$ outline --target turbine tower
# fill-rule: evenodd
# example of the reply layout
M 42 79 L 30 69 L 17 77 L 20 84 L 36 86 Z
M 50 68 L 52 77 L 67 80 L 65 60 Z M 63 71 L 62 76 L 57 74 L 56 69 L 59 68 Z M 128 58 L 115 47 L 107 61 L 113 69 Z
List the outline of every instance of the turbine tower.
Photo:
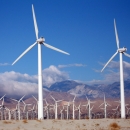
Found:
M 123 69 L 123 60 L 122 56 L 123 54 L 128 57 L 130 58 L 130 55 L 126 53 L 127 49 L 128 48 L 122 47 L 124 48 L 119 48 L 119 40 L 117 31 L 115 19 L 114 18 L 114 23 L 115 33 L 117 46 L 117 50 L 115 54 L 113 55 L 105 65 L 101 71 L 102 72 L 105 68 L 112 60 L 119 52 L 120 58 L 120 92 L 121 96 L 120 94 L 121 102 L 121 118 L 125 118 L 125 114 L 126 116 L 125 111 L 125 101 L 124 88 L 124 84 Z
M 32 4 L 32 9 L 33 17 L 34 25 L 36 37 L 36 42 L 34 43 L 25 50 L 12 64 L 12 65 L 14 64 L 23 56 L 37 44 L 38 44 L 38 119 L 44 119 L 43 116 L 43 93 L 42 86 L 43 88 L 42 81 L 42 54 L 41 56 L 42 51 L 41 48 L 43 44 L 45 47 L 46 47 L 59 52 L 69 55 L 70 54 L 66 52 L 52 46 L 46 43 L 45 42 L 45 38 L 41 37 L 42 38 L 38 38 L 38 28 L 35 15 L 34 8 Z

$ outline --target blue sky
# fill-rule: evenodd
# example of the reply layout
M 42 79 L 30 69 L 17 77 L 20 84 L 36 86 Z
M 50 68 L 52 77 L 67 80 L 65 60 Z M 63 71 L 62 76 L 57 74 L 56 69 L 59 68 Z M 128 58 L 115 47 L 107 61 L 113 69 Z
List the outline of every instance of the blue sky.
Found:
M 123 0 L 61 0 L 38 0 L 40 1 L 33 0 L 29 1 L 21 0 L 14 1 L 16 0 L 9 1 L 5 0 L 0 0 L 0 39 L 1 43 L 0 52 L 0 82 L 5 86 L 12 86 L 12 91 L 18 87 L 20 88 L 24 86 L 25 87 L 28 83 L 32 85 L 37 86 L 37 45 L 32 49 L 13 66 L 10 65 L 20 54 L 32 44 L 36 41 L 36 39 L 34 27 L 32 13 L 32 9 L 31 7 L 33 3 L 36 16 L 39 32 L 39 37 L 41 36 L 45 37 L 46 43 L 68 52 L 70 53 L 70 56 L 59 53 L 49 49 L 43 46 L 42 50 L 43 74 L 43 84 L 49 87 L 52 83 L 63 80 L 70 79 L 80 81 L 86 83 L 111 83 L 115 81 L 119 81 L 119 55 L 116 56 L 108 67 L 107 67 L 102 74 L 100 71 L 103 67 L 103 66 L 116 51 L 117 49 L 115 36 L 114 29 L 114 17 L 116 20 L 117 29 L 120 42 L 120 47 L 127 47 L 127 53 L 130 53 L 130 0 L 121 1 Z M 130 58 L 124 56 L 124 73 L 125 79 L 129 78 Z

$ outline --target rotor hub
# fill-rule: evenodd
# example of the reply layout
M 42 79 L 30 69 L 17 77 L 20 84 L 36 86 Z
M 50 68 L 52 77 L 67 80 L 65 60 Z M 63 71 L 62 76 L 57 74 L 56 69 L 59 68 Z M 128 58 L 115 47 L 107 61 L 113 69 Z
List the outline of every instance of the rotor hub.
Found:
M 45 42 L 45 38 L 43 37 L 40 38 L 36 41 L 40 44 L 43 44 Z
M 127 51 L 127 48 L 125 47 L 121 48 L 120 49 L 119 47 L 118 52 L 122 53 Z

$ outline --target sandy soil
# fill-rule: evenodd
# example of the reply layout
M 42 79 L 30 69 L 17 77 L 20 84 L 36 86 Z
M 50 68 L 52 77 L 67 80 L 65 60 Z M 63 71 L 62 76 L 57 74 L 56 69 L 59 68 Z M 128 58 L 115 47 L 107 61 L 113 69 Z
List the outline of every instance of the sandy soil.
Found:
M 11 120 L 12 121 L 6 120 L 0 121 L 0 130 L 130 130 L 130 119 L 90 119 L 92 120 L 87 119 L 85 120 L 23 120 L 19 121 Z

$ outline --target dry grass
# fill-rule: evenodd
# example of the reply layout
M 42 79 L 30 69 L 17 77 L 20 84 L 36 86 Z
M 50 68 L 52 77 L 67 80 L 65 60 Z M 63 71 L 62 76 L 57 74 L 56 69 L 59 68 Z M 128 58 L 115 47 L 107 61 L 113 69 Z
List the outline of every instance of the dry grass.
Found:
M 7 124 L 11 124 L 13 122 L 9 121 L 5 121 L 7 120 L 3 121 L 3 123 Z
M 110 123 L 110 127 L 111 129 L 109 130 L 120 130 L 120 126 L 116 123 L 112 123 L 111 125 Z
M 28 123 L 28 121 L 27 120 L 23 120 L 23 123 Z

